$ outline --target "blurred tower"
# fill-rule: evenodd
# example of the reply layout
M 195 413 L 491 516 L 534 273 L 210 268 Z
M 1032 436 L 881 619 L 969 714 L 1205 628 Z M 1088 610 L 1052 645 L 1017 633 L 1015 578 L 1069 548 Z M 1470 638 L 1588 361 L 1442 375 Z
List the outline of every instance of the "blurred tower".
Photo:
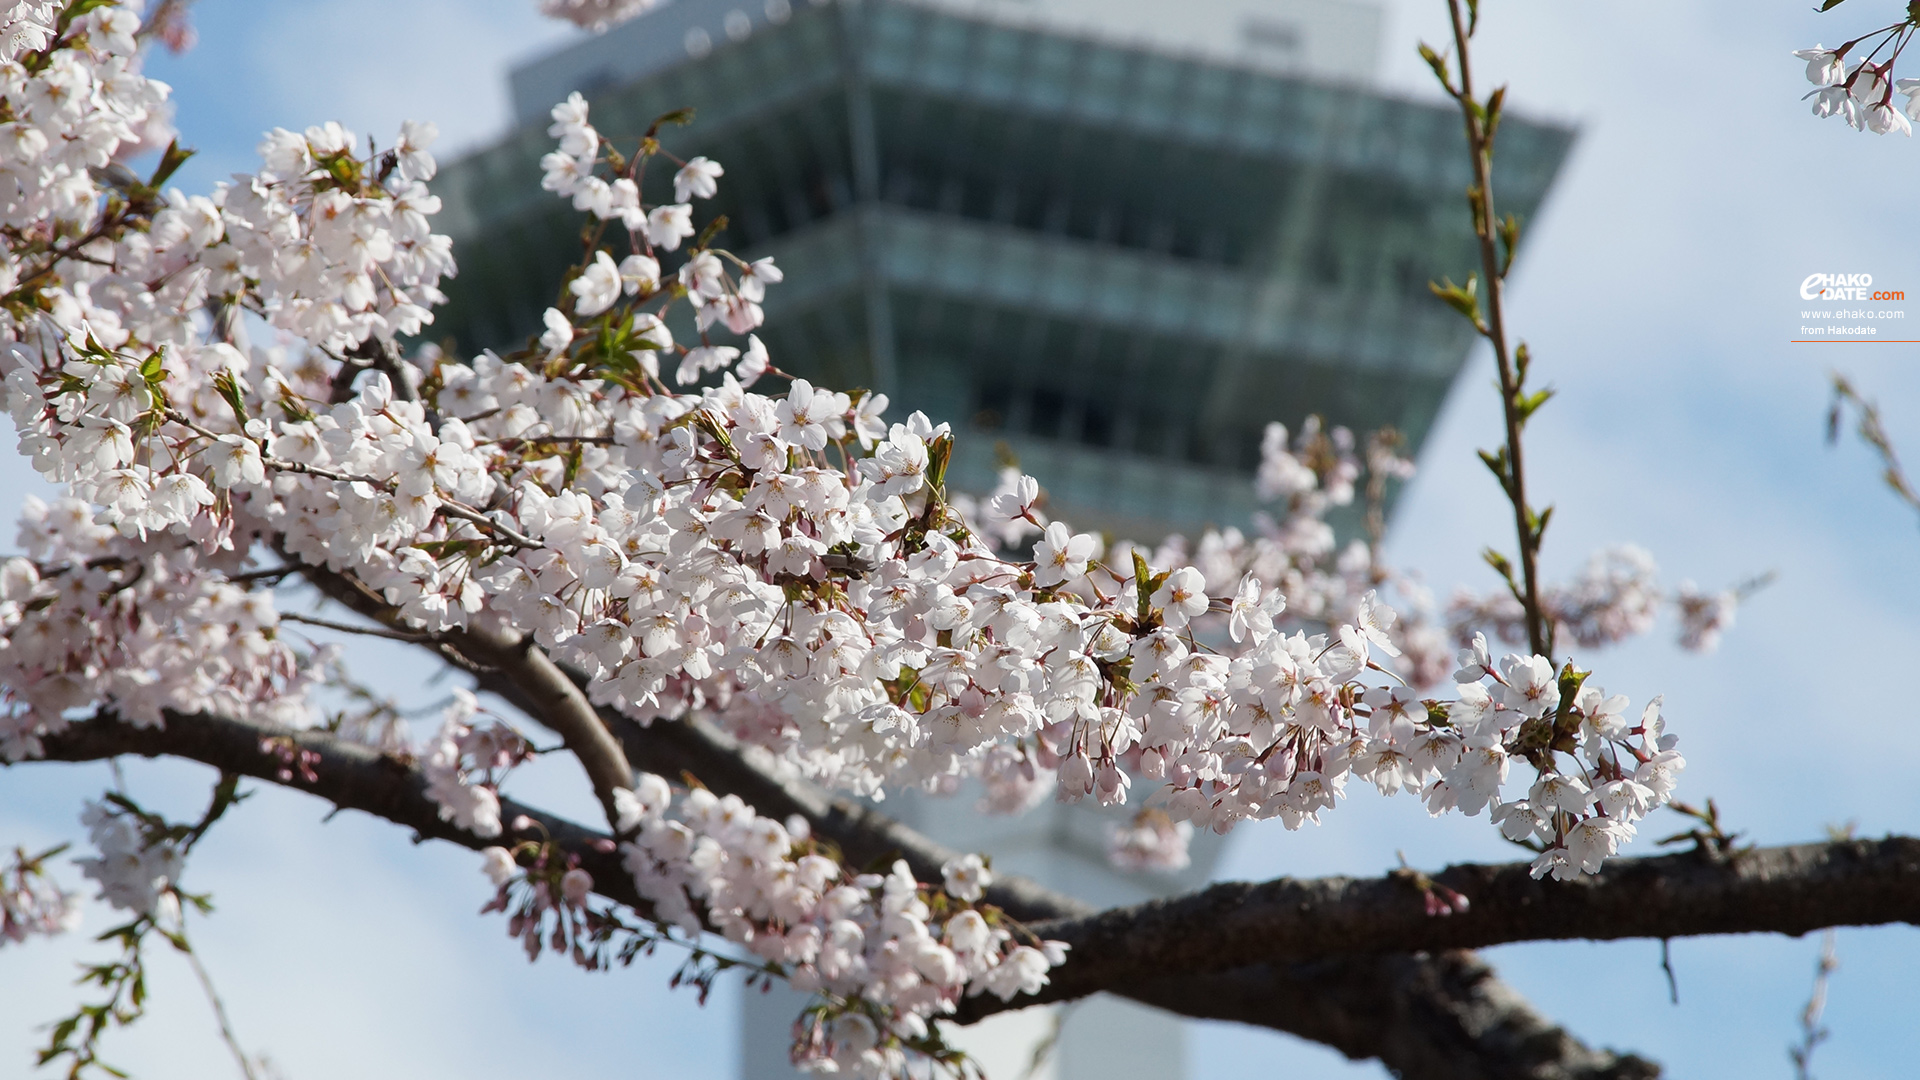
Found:
M 709 155 L 727 168 L 709 212 L 729 219 L 720 244 L 750 257 L 775 256 L 789 280 L 769 293 L 763 336 L 780 367 L 840 388 L 871 387 L 964 431 L 949 478 L 962 491 L 992 487 L 998 442 L 1047 487 L 1055 517 L 1139 539 L 1249 519 L 1262 426 L 1317 415 L 1360 432 L 1392 424 L 1416 453 L 1472 343 L 1472 330 L 1428 293 L 1427 281 L 1479 265 L 1461 198 L 1470 180 L 1456 111 L 1369 90 L 1379 53 L 1380 11 L 1349 0 L 673 0 L 653 12 L 512 71 L 516 129 L 498 144 L 447 166 L 434 184 L 461 268 L 435 329 L 466 351 L 523 344 L 579 253 L 578 214 L 538 187 L 548 108 L 579 89 L 603 135 L 630 140 L 666 111 L 695 106 L 699 122 L 666 136 L 678 156 Z M 956 848 L 994 852 L 996 867 L 1105 905 L 1188 889 L 1209 874 L 1216 838 L 1196 839 L 1194 865 L 1177 877 L 1117 874 L 1103 858 L 1107 814 L 1051 804 L 1013 821 L 977 816 L 968 798 L 891 800 L 886 808 Z M 1028 1009 L 961 1035 L 998 1080 L 1026 1076 L 1036 1044 L 1053 1041 L 1033 1080 L 1182 1076 L 1181 1022 L 1116 999 L 1097 998 L 1064 1012 Z M 1571 130 L 1508 116 L 1501 125 L 1500 202 L 1526 220 L 1539 206 L 1573 139 Z M 742 1025 L 745 1080 L 787 1077 L 787 1029 L 803 1002 L 780 992 L 747 998 Z M 667 202 L 666 170 L 657 170 L 646 199 Z
M 1359 431 L 1395 425 L 1417 450 L 1472 342 L 1471 328 L 1427 293 L 1427 281 L 1478 266 L 1460 195 L 1470 183 L 1456 112 L 1367 90 L 1377 50 L 1378 11 L 1338 0 L 1187 0 L 1179 5 L 1115 0 L 878 0 L 790 6 L 788 0 L 679 0 L 511 73 L 517 129 L 498 144 L 446 167 L 435 184 L 461 267 L 434 331 L 469 349 L 524 343 L 579 250 L 577 212 L 538 187 L 547 109 L 576 88 L 590 95 L 595 125 L 610 137 L 638 135 L 658 114 L 694 105 L 698 122 L 666 136 L 676 154 L 718 159 L 728 169 L 710 211 L 727 215 L 726 247 L 776 258 L 790 279 L 770 292 L 763 336 L 781 367 L 841 388 L 868 387 L 984 435 L 961 440 L 952 476 L 959 489 L 989 489 L 999 440 L 1048 488 L 1057 517 L 1138 538 L 1247 520 L 1262 425 L 1316 414 Z M 1573 137 L 1570 130 L 1510 117 L 1501 125 L 1500 200 L 1525 219 L 1538 207 Z M 649 198 L 667 199 L 666 170 L 656 170 Z

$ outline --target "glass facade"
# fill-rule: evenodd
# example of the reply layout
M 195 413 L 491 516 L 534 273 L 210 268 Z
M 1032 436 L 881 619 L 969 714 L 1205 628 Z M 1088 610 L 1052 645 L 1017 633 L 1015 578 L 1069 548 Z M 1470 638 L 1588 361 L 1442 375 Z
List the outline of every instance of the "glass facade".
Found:
M 1244 521 L 1254 508 L 1251 477 L 1263 424 L 1318 415 L 1361 431 L 1391 423 L 1417 448 L 1472 343 L 1471 330 L 1427 291 L 1428 280 L 1462 276 L 1478 262 L 1461 195 L 1469 183 L 1457 115 L 1449 107 L 974 18 L 895 0 L 794 8 L 691 61 L 683 53 L 622 84 L 570 52 L 515 73 L 516 114 L 533 118 L 570 88 L 588 92 L 602 134 L 629 143 L 659 114 L 691 105 L 698 121 L 663 137 L 674 154 L 712 156 L 728 169 L 709 212 L 728 216 L 723 245 L 748 256 L 775 255 L 789 281 L 770 292 L 763 336 L 781 367 L 842 388 L 873 387 L 966 431 L 953 482 L 982 491 L 1005 450 L 1047 486 L 1057 514 L 1079 524 L 1140 536 Z M 469 351 L 524 343 L 579 252 L 579 215 L 538 188 L 545 122 L 534 118 L 494 147 L 447 166 L 436 184 L 461 268 L 435 332 Z M 1501 204 L 1525 220 L 1539 206 L 1573 138 L 1570 129 L 1507 118 L 1496 173 Z M 648 199 L 667 200 L 665 169 L 648 177 Z M 696 0 L 680 0 L 661 11 L 691 20 Z

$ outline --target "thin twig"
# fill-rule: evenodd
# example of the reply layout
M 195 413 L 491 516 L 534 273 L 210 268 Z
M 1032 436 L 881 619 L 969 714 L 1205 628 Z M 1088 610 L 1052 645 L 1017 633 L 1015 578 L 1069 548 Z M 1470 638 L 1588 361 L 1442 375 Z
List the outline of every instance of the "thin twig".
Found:
M 1498 370 L 1506 438 L 1501 482 L 1512 506 L 1518 540 L 1521 576 L 1517 593 L 1525 611 L 1530 646 L 1536 654 L 1552 657 L 1553 626 L 1540 603 L 1537 558 L 1546 520 L 1532 511 L 1526 493 L 1521 433 L 1526 420 L 1523 398 L 1525 375 L 1525 345 L 1517 356 L 1509 351 L 1504 309 L 1504 282 L 1516 233 L 1511 225 L 1505 233 L 1510 257 L 1503 263 L 1499 249 L 1500 227 L 1495 213 L 1491 179 L 1492 149 L 1505 89 L 1496 90 L 1484 106 L 1474 98 L 1469 43 L 1473 32 L 1464 15 L 1460 0 L 1449 0 L 1459 73 L 1459 86 L 1447 88 L 1461 108 L 1470 151 L 1475 186 L 1469 192 L 1486 290 L 1484 299 L 1486 322 L 1476 324 L 1492 346 Z
M 1831 973 L 1838 968 L 1836 930 L 1828 929 L 1823 935 L 1821 952 L 1816 964 L 1814 984 L 1810 997 L 1801 1014 L 1802 1037 L 1798 1045 L 1790 1045 L 1788 1052 L 1796 1070 L 1796 1080 L 1813 1080 L 1810 1067 L 1813 1054 L 1819 1044 L 1829 1038 L 1831 1032 L 1821 1023 L 1826 1003 Z
M 184 914 L 177 935 L 180 945 L 214 1012 L 222 1039 L 234 1057 L 245 1080 L 258 1080 L 252 1063 L 238 1042 L 223 1003 L 208 973 L 186 937 Z
M 1882 425 L 1877 406 L 1861 396 L 1844 376 L 1834 373 L 1832 377 L 1833 399 L 1828 418 L 1828 444 L 1837 442 L 1844 405 L 1851 404 L 1859 414 L 1857 431 L 1862 440 L 1870 445 L 1882 458 L 1884 483 L 1909 507 L 1920 512 L 1920 496 L 1906 476 L 1895 447 Z
M 1670 939 L 1662 937 L 1661 942 L 1661 967 L 1668 983 L 1670 995 L 1670 1004 L 1679 1005 L 1677 986 L 1677 980 L 1670 956 Z
M 489 529 L 500 539 L 514 546 L 532 549 L 543 549 L 546 545 L 475 509 L 441 494 L 436 511 L 450 517 L 466 520 Z M 394 479 L 346 473 L 326 468 L 276 458 L 262 450 L 260 456 L 263 467 L 291 473 L 309 475 L 342 483 L 364 483 L 384 491 L 391 491 L 397 483 Z M 168 409 L 165 416 L 197 435 L 218 442 L 220 435 L 195 423 L 179 410 Z
M 432 644 L 435 640 L 435 636 L 427 633 L 415 633 L 379 627 L 358 626 L 295 613 L 284 612 L 278 617 L 283 621 L 289 621 L 341 632 L 379 637 L 415 644 Z
M 287 576 L 299 573 L 299 568 L 295 566 L 284 566 L 275 568 L 264 569 L 229 575 L 227 580 L 232 583 L 247 583 L 258 581 L 283 578 Z

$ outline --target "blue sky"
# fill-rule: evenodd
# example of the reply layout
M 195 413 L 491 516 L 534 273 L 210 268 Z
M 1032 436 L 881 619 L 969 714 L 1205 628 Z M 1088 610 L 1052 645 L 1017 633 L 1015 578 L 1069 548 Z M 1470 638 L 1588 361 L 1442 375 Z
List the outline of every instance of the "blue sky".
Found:
M 1528 457 L 1537 498 L 1558 506 L 1544 561 L 1551 576 L 1575 571 L 1595 547 L 1632 540 L 1653 551 L 1668 578 L 1717 585 L 1777 570 L 1714 656 L 1681 654 L 1669 628 L 1591 660 L 1601 684 L 1641 701 L 1658 692 L 1690 758 L 1681 797 L 1716 797 L 1731 823 L 1764 844 L 1818 839 L 1826 825 L 1855 821 L 1863 835 L 1920 830 L 1920 725 L 1897 658 L 1920 654 L 1920 524 L 1877 483 L 1878 464 L 1854 442 L 1824 446 L 1825 378 L 1837 367 L 1882 401 L 1891 431 L 1920 462 L 1920 345 L 1791 345 L 1801 279 L 1815 270 L 1869 271 L 1882 286 L 1920 290 L 1913 140 L 1865 136 L 1806 115 L 1800 66 L 1787 52 L 1898 16 L 1891 0 L 1858 0 L 1822 17 L 1802 3 L 1610 1 L 1524 4 L 1486 2 L 1480 78 L 1510 83 L 1513 108 L 1579 125 L 1575 154 L 1524 244 L 1511 318 L 1560 395 L 1532 425 Z M 671 962 L 591 977 L 546 961 L 529 968 L 495 919 L 474 916 L 488 893 L 471 857 L 350 814 L 319 828 L 326 807 L 302 796 L 266 790 L 203 845 L 188 884 L 213 891 L 221 911 L 197 935 L 244 1041 L 269 1052 L 291 1078 L 545 1075 L 731 1076 L 734 1014 L 725 992 L 704 1010 L 665 986 Z M 573 33 L 535 16 L 531 0 L 311 0 L 305 3 L 202 0 L 198 50 L 154 65 L 176 89 L 184 140 L 203 152 L 179 177 L 190 191 L 247 167 L 260 132 L 336 118 L 385 141 L 406 117 L 438 121 L 449 154 L 503 130 L 506 65 Z M 1784 1050 L 1809 987 L 1817 941 L 1753 936 L 1675 942 L 1681 1005 L 1668 1005 L 1657 942 L 1517 945 L 1491 950 L 1504 975 L 1589 1040 L 1634 1049 L 1669 1063 L 1672 1076 L 1790 1076 Z M 1477 355 L 1449 401 L 1395 522 L 1389 551 L 1446 595 L 1457 582 L 1488 587 L 1479 547 L 1508 543 L 1498 491 L 1470 452 L 1499 438 L 1489 359 Z M 1480 820 L 1429 819 L 1417 803 L 1361 794 L 1312 829 L 1249 828 L 1233 837 L 1223 877 L 1380 873 L 1401 849 L 1417 865 L 1513 856 Z M 1917 1049 L 1909 1020 L 1920 961 L 1920 931 L 1904 927 L 1843 932 L 1818 1074 L 1826 1080 L 1895 1074 Z M 186 967 L 158 956 L 153 1017 L 110 1046 L 148 1080 L 214 1076 L 229 1068 Z M 32 1024 L 71 1007 L 70 964 L 94 951 L 78 936 L 0 953 L 0 1074 L 23 1070 Z M 105 783 L 100 767 L 43 766 L 0 773 L 0 839 L 32 844 L 72 835 L 80 797 Z M 1198 1076 L 1247 1070 L 1304 1078 L 1383 1075 L 1282 1036 L 1202 1024 L 1191 1041 Z M 1390 0 L 1384 83 L 1430 97 L 1413 43 L 1444 36 L 1440 0 Z M 142 763 L 128 771 L 136 791 L 184 816 L 203 796 L 199 769 Z M 592 811 L 558 763 L 528 793 L 586 818 Z M 419 702 L 444 688 L 405 686 L 377 649 L 359 648 L 360 662 Z M 33 478 L 7 462 L 0 500 L 14 504 Z

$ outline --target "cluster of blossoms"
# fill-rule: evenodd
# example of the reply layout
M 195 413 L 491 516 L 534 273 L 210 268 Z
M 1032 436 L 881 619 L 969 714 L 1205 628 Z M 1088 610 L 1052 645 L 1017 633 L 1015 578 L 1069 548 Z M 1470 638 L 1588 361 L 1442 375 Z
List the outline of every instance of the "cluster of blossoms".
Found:
M 694 236 L 692 198 L 713 198 L 725 169 L 705 156 L 683 162 L 672 178 L 673 203 L 650 206 L 642 202 L 641 187 L 657 144 L 650 133 L 633 159 L 622 158 L 600 135 L 588 121 L 588 105 L 578 92 L 552 110 L 548 132 L 559 140 L 559 148 L 542 158 L 544 188 L 571 199 L 574 206 L 604 221 L 619 220 L 626 229 L 631 253 L 618 262 L 600 249 L 570 283 L 572 317 L 589 318 L 604 314 L 625 296 L 643 304 L 662 291 L 660 253 L 678 251 L 683 241 Z M 747 334 L 765 321 L 761 306 L 767 285 L 781 282 L 783 275 L 770 257 L 748 263 L 723 250 L 703 247 L 693 251 L 676 273 L 678 289 L 692 307 L 702 343 L 684 351 L 675 381 L 684 387 L 741 359 L 740 349 L 707 341 L 705 331 L 718 322 L 735 334 Z M 672 337 L 663 320 L 664 308 L 642 316 L 628 332 L 646 343 L 634 356 L 652 378 L 659 378 L 655 352 L 673 348 Z M 542 342 L 550 360 L 564 354 L 577 332 L 567 312 L 549 308 Z M 736 374 L 743 385 L 751 385 L 767 368 L 767 354 L 755 338 Z M 610 180 L 598 175 L 603 159 L 614 177 Z
M 1174 822 L 1163 813 L 1148 808 L 1126 823 L 1109 823 L 1107 831 L 1107 852 L 1111 864 L 1126 870 L 1172 872 L 1186 868 L 1190 863 L 1189 849 L 1193 828 L 1190 822 Z
M 13 62 L 22 55 L 44 49 L 56 37 L 58 16 L 65 5 L 58 0 L 14 0 L 0 10 L 0 62 Z
M 1680 644 L 1689 650 L 1709 652 L 1716 648 L 1721 634 L 1734 624 L 1742 592 L 1733 588 L 1704 593 L 1692 581 L 1683 581 L 1677 588 L 1674 601 L 1681 614 L 1683 629 Z
M 640 15 L 660 5 L 666 0 L 540 0 L 540 11 L 547 16 L 565 20 L 594 31 L 602 31 L 615 24 Z
M 1666 728 L 1657 697 L 1644 708 L 1637 722 L 1628 719 L 1629 700 L 1586 683 L 1588 675 L 1569 664 L 1556 673 L 1545 657 L 1509 655 L 1495 665 L 1482 636 L 1459 654 L 1459 700 L 1444 710 L 1386 700 L 1374 709 L 1369 726 L 1386 733 L 1357 768 L 1387 794 L 1428 770 L 1438 770 L 1440 781 L 1427 783 L 1422 794 L 1433 813 L 1455 808 L 1473 815 L 1485 808 L 1507 838 L 1539 848 L 1532 875 L 1568 879 L 1593 872 L 1635 834 L 1635 822 L 1668 801 L 1685 764 Z M 1502 791 L 1515 758 L 1532 765 L 1536 776 L 1523 799 L 1503 800 Z
M 507 773 L 530 757 L 531 747 L 509 724 L 498 720 L 475 724 L 480 705 L 471 691 L 456 689 L 438 730 L 419 756 L 420 766 L 428 781 L 427 794 L 439 804 L 441 817 L 482 838 L 495 838 L 503 832 L 498 790 Z
M 787 770 L 864 797 L 978 777 L 996 809 L 1022 809 L 1044 795 L 1126 804 L 1135 780 L 1163 782 L 1153 814 L 1114 839 L 1116 857 L 1137 866 L 1176 867 L 1191 829 L 1276 817 L 1295 828 L 1336 803 L 1349 776 L 1422 795 L 1432 811 L 1483 812 L 1543 848 L 1540 873 L 1591 871 L 1669 791 L 1680 764 L 1654 710 L 1629 727 L 1625 706 L 1539 656 L 1491 661 L 1481 640 L 1461 663 L 1454 698 L 1424 700 L 1394 681 L 1443 682 L 1446 635 L 1421 621 L 1409 627 L 1379 597 L 1394 579 L 1364 542 L 1340 549 L 1326 515 L 1408 465 L 1339 431 L 1271 429 L 1259 478 L 1281 517 L 1152 550 L 1080 533 L 1041 514 L 1039 483 L 1016 472 L 970 507 L 945 489 L 954 433 L 919 413 L 889 423 L 884 395 L 850 396 L 777 371 L 757 338 L 719 345 L 708 332 L 751 333 L 778 272 L 694 240 L 691 199 L 712 197 L 723 170 L 701 157 L 679 164 L 671 204 L 642 203 L 646 164 L 662 153 L 651 133 L 628 159 L 602 141 L 578 95 L 554 109 L 546 188 L 625 230 L 625 255 L 594 246 L 525 349 L 461 362 L 430 349 L 403 358 L 395 341 L 426 326 L 453 264 L 447 239 L 431 232 L 432 127 L 406 125 L 391 150 L 363 155 L 337 124 L 267 136 L 263 169 L 201 198 L 157 190 L 176 153 L 144 183 L 103 168 L 139 143 L 141 114 L 166 95 L 131 63 L 131 13 L 107 6 L 0 72 L 21 163 L 0 208 L 8 255 L 0 363 L 23 454 L 74 498 L 28 509 L 23 557 L 0 566 L 0 753 L 21 758 L 88 705 L 149 725 L 202 710 L 302 725 L 317 669 L 278 638 L 270 594 L 247 572 L 258 554 L 352 576 L 422 636 L 466 627 L 526 636 L 583 676 L 593 700 L 649 724 L 702 713 Z M 985 866 L 958 863 L 937 891 L 906 874 L 854 875 L 796 830 L 731 799 L 645 777 L 615 801 L 628 871 L 664 923 L 717 931 L 830 1001 L 801 1056 L 867 1075 L 885 1071 L 963 994 L 1030 992 L 1062 958 L 979 905 Z M 480 837 L 503 834 L 497 785 L 527 747 L 459 700 L 419 759 L 445 815 Z M 1641 595 L 1620 584 L 1569 599 L 1568 623 L 1611 635 Z M 555 879 L 529 925 L 584 905 L 585 871 L 548 865 Z M 663 317 L 685 298 L 699 344 L 676 344 Z M 1537 775 L 1523 799 L 1503 795 L 1514 757 Z M 273 326 L 291 350 L 251 344 L 248 320 Z
M 84 875 L 100 885 L 100 898 L 115 907 L 137 915 L 158 918 L 164 913 L 177 923 L 179 916 L 179 900 L 176 887 L 184 862 L 180 846 L 168 839 L 148 836 L 138 815 L 98 802 L 89 803 L 82 817 L 98 855 L 74 859 Z
M 1725 589 L 1707 595 L 1690 582 L 1682 582 L 1670 596 L 1658 581 L 1658 569 L 1650 553 L 1635 545 L 1625 544 L 1595 552 L 1578 578 L 1544 589 L 1539 603 L 1558 636 L 1590 649 L 1608 646 L 1649 632 L 1664 607 L 1671 605 L 1679 621 L 1679 644 L 1691 651 L 1710 651 L 1717 646 L 1719 635 L 1733 623 L 1741 597 L 1739 590 Z M 1475 633 L 1488 631 L 1509 644 L 1526 641 L 1525 609 L 1511 593 L 1477 595 L 1462 590 L 1447 611 L 1447 629 L 1460 646 L 1470 643 Z
M 79 925 L 80 913 L 74 895 L 60 887 L 45 871 L 45 862 L 63 849 L 58 848 L 35 856 L 28 856 L 24 850 L 16 849 L 10 864 L 0 870 L 0 946 L 23 942 L 32 935 L 50 936 L 66 932 Z
M 278 620 L 270 596 L 229 581 L 242 557 L 194 534 L 220 531 L 209 516 L 182 534 L 129 538 L 93 520 L 97 509 L 71 497 L 49 504 L 30 496 L 23 507 L 18 537 L 25 556 L 0 561 L 0 756 L 10 761 L 38 755 L 41 737 L 65 729 L 72 709 L 107 703 L 122 719 L 140 726 L 162 726 L 166 710 L 184 714 L 207 712 L 281 724 L 304 722 L 311 671 L 274 632 Z
M 1411 476 L 1411 464 L 1393 452 L 1391 439 L 1373 438 L 1363 449 L 1343 427 L 1323 431 L 1313 417 L 1294 435 L 1279 423 L 1267 426 L 1258 479 L 1262 496 L 1279 502 L 1273 515 L 1257 514 L 1252 530 L 1208 530 L 1195 543 L 1176 535 L 1143 553 L 1150 566 L 1192 567 L 1203 576 L 1207 595 L 1224 600 L 1194 619 L 1198 640 L 1218 649 L 1224 638 L 1241 641 L 1237 622 L 1258 617 L 1293 630 L 1337 630 L 1342 622 L 1355 622 L 1368 595 L 1393 595 L 1404 601 L 1400 615 L 1379 627 L 1394 650 L 1386 659 L 1406 683 L 1425 692 L 1445 682 L 1453 669 L 1454 649 L 1470 644 L 1478 633 L 1512 644 L 1526 642 L 1524 607 L 1509 591 L 1483 595 L 1462 590 L 1437 617 L 1425 585 L 1381 561 L 1376 545 L 1357 539 L 1340 546 L 1327 515 L 1353 506 L 1365 488 L 1369 519 L 1377 519 L 1384 484 Z M 1664 608 L 1678 616 L 1680 644 L 1695 651 L 1711 650 L 1734 618 L 1742 593 L 1731 589 L 1705 595 L 1687 582 L 1671 593 L 1662 587 L 1652 557 L 1636 546 L 1626 545 L 1598 551 L 1575 579 L 1543 589 L 1542 607 L 1559 636 L 1589 650 L 1601 648 L 1651 631 Z M 1122 541 L 1110 554 L 1090 540 L 1109 564 L 1129 561 L 1134 548 Z
M 911 1049 L 928 1044 L 930 1019 L 953 1012 L 962 996 L 990 992 L 1003 1000 L 1044 987 L 1049 969 L 1063 960 L 1066 946 L 1025 936 L 995 908 L 981 902 L 992 875 L 978 856 L 963 856 L 945 866 L 943 888 L 921 884 L 902 861 L 885 873 L 852 873 L 813 840 L 804 818 L 781 822 L 759 815 L 737 798 L 694 787 L 677 800 L 665 779 L 643 772 L 633 788 L 614 792 L 623 863 L 655 919 L 692 937 L 711 929 L 796 987 L 822 998 L 794 1047 L 795 1063 L 810 1070 L 876 1077 L 900 1075 Z M 593 947 L 596 932 L 617 924 L 612 916 L 587 909 L 594 879 L 574 861 L 556 863 L 543 843 L 487 848 L 483 867 L 499 891 L 489 910 L 514 908 L 514 890 L 523 890 L 510 926 L 533 957 L 549 944 L 587 967 L 602 963 Z
M 1893 64 L 1913 31 L 1912 25 L 1903 23 L 1830 50 L 1821 46 L 1795 51 L 1793 55 L 1807 63 L 1806 77 L 1817 88 L 1809 93 L 1813 114 L 1819 117 L 1839 116 L 1857 130 L 1883 134 L 1894 132 L 1912 136 L 1912 120 L 1920 119 L 1920 78 L 1893 78 Z M 1847 55 L 1868 38 L 1882 37 L 1881 44 L 1849 68 Z M 1873 58 L 1890 43 L 1894 45 L 1888 58 L 1877 65 Z M 1897 106 L 1892 98 L 1896 91 L 1907 99 Z

